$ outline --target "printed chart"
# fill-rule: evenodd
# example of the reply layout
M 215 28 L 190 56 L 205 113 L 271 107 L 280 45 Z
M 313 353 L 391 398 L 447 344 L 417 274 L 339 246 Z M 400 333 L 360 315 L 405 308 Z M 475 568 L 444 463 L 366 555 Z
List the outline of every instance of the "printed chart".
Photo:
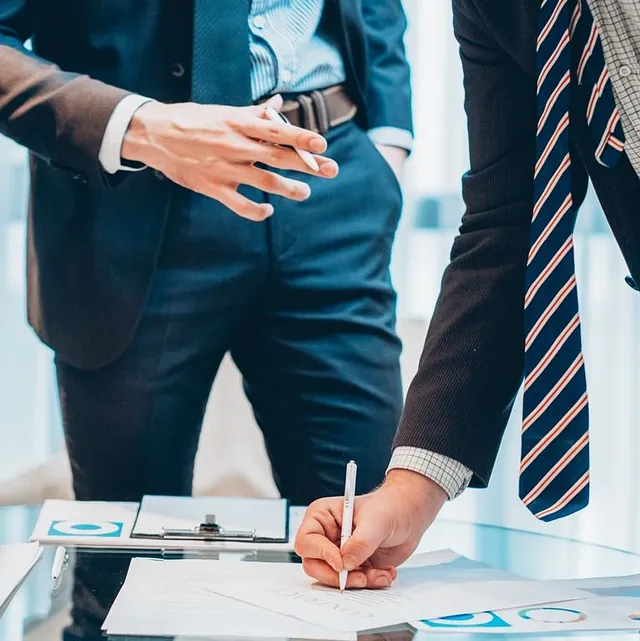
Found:
M 497 611 L 490 611 L 425 620 L 412 624 L 418 629 L 425 632 L 478 633 L 494 634 L 499 633 L 519 633 L 526 634 L 542 632 L 569 632 L 615 630 L 640 630 L 640 577 L 620 577 L 621 585 L 612 585 L 614 579 L 603 579 L 600 587 L 594 579 L 582 585 L 574 581 L 573 586 L 595 595 L 593 597 L 569 602 L 548 604 Z

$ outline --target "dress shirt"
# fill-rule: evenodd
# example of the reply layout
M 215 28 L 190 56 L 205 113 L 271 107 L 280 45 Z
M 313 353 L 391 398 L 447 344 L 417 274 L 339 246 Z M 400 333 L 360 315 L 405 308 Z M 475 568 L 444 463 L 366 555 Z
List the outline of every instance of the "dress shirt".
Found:
M 447 456 L 416 447 L 397 447 L 394 451 L 387 471 L 394 469 L 407 469 L 421 474 L 429 478 L 440 486 L 448 496 L 449 500 L 456 498 L 468 487 L 473 475 L 472 471 L 461 463 Z
M 252 95 L 254 100 L 276 93 L 298 93 L 307 92 L 341 83 L 345 80 L 345 72 L 342 58 L 337 44 L 321 22 L 325 0 L 251 0 L 249 20 Z M 126 131 L 135 111 L 149 99 L 139 96 L 131 96 L 118 105 L 106 129 L 99 155 L 102 166 L 109 173 L 115 173 L 120 170 L 139 170 L 145 167 L 134 167 L 122 164 L 120 153 Z M 411 132 L 391 127 L 380 127 L 370 130 L 369 134 L 374 143 L 394 146 L 410 150 L 412 143 Z
M 599 29 L 605 60 L 611 77 L 616 103 L 618 107 L 625 136 L 625 152 L 636 173 L 640 176 L 640 5 L 637 1 L 621 0 L 588 0 L 589 6 Z

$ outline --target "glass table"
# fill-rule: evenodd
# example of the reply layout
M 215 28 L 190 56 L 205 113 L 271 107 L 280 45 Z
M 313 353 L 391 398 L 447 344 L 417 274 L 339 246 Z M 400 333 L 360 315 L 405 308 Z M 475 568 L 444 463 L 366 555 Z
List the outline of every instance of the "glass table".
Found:
M 124 580 L 132 556 L 141 556 L 140 552 L 113 552 L 83 549 L 70 550 L 71 562 L 55 595 L 51 593 L 50 573 L 54 550 L 48 547 L 41 562 L 36 566 L 0 621 L 0 641 L 37 641 L 106 639 L 100 628 L 105 617 Z M 526 576 L 539 579 L 574 578 L 640 573 L 640 556 L 625 551 L 567 539 L 478 524 L 441 520 L 425 535 L 421 550 L 450 548 L 463 555 Z M 27 540 L 38 515 L 38 508 L 0 508 L 0 543 L 15 543 Z M 360 635 L 359 641 L 424 641 L 428 639 L 453 641 L 451 634 L 415 632 L 407 626 Z M 209 552 L 207 558 L 237 559 L 243 561 L 299 561 L 292 552 L 268 553 L 257 550 L 249 553 L 220 552 L 216 558 Z M 547 636 L 570 636 L 574 639 L 601 639 L 607 637 L 638 640 L 637 633 L 601 633 L 588 636 L 569 634 Z M 494 639 L 495 635 L 456 634 L 454 640 L 466 641 L 472 636 L 478 641 Z M 144 552 L 145 556 L 162 556 L 159 552 Z

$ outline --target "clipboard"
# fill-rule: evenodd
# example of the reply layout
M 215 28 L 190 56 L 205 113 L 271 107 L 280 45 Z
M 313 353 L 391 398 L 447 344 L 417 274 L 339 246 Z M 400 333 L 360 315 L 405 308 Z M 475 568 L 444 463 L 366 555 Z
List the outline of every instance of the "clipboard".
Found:
M 131 539 L 147 539 L 169 541 L 189 541 L 255 543 L 287 543 L 289 539 L 289 505 L 287 499 L 267 499 L 215 497 L 186 497 L 144 496 L 139 508 L 135 523 L 131 534 Z

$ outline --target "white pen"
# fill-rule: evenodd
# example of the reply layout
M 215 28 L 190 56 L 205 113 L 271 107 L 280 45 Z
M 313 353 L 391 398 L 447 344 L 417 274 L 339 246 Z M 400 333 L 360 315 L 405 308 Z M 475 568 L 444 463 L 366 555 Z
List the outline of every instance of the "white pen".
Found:
M 315 158 L 310 152 L 293 147 L 294 150 L 307 165 L 308 166 L 315 171 L 319 171 L 319 166 Z M 266 115 L 271 121 L 278 122 L 283 122 L 287 124 L 291 124 L 285 116 L 272 107 L 267 107 L 265 110 Z
M 61 546 L 56 547 L 51 573 L 51 578 L 52 588 L 55 592 L 59 586 L 61 578 L 68 560 L 68 555 L 66 549 Z
M 357 466 L 354 461 L 350 461 L 347 465 L 346 469 L 342 525 L 340 547 L 342 549 L 352 533 L 353 517 L 355 493 Z M 348 571 L 344 570 L 339 573 L 339 584 L 341 592 L 345 590 L 347 581 Z

